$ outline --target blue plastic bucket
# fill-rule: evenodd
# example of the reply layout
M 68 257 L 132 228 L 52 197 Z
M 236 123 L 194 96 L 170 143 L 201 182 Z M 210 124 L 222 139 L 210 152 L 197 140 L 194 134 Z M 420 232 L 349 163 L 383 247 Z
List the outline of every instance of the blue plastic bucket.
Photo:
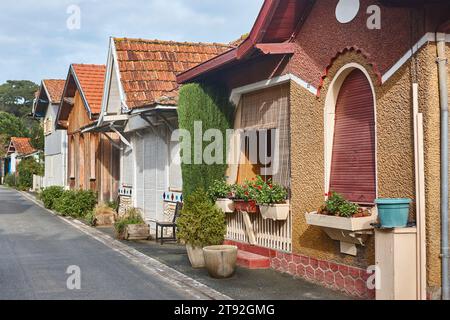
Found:
M 378 214 L 382 228 L 398 228 L 406 227 L 408 223 L 409 211 L 411 200 L 406 198 L 404 199 L 376 199 L 375 202 L 377 205 L 378 210 Z

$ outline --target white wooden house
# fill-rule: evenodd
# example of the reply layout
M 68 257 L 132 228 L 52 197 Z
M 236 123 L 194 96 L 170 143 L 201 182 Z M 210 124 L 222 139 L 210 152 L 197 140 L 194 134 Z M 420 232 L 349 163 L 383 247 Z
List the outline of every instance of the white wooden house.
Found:
M 176 74 L 196 65 L 228 49 L 226 45 L 181 43 L 152 40 L 111 38 L 105 87 L 101 114 L 96 127 L 87 130 L 119 133 L 121 139 L 120 182 L 121 208 L 122 212 L 129 206 L 139 208 L 143 213 L 145 218 L 154 232 L 156 221 L 171 221 L 175 202 L 182 201 L 182 182 L 179 149 L 179 143 L 171 141 L 172 132 L 178 127 L 177 114 L 177 107 L 178 86 L 176 82 Z
M 65 84 L 65 80 L 48 79 L 42 81 L 37 97 L 34 104 L 32 113 L 35 118 L 42 119 L 44 129 L 45 141 L 44 155 L 45 157 L 45 171 L 43 183 L 43 187 L 56 186 L 66 186 L 67 166 L 67 132 L 64 130 L 57 130 L 55 123 Z

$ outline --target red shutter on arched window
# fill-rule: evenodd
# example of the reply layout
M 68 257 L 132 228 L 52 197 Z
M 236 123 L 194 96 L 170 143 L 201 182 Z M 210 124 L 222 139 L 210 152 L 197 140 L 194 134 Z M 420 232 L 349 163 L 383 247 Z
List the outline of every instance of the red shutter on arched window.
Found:
M 353 70 L 344 81 L 339 94 L 336 106 L 334 139 L 331 169 L 330 190 L 344 195 L 347 200 L 359 203 L 373 203 L 376 197 L 375 134 L 375 124 L 373 96 L 370 84 L 365 75 L 359 70 Z

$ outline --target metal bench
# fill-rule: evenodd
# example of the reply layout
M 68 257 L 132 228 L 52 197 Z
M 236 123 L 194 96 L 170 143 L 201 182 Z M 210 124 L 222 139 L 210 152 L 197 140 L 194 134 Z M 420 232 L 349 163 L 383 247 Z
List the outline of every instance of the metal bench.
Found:
M 176 232 L 176 221 L 180 214 L 183 206 L 181 202 L 177 202 L 174 215 L 172 222 L 156 222 L 156 242 L 160 241 L 163 246 L 164 242 L 168 242 L 177 241 Z M 172 228 L 172 236 L 170 237 L 164 237 L 164 230 L 168 228 Z M 161 237 L 159 237 L 159 232 L 161 229 Z

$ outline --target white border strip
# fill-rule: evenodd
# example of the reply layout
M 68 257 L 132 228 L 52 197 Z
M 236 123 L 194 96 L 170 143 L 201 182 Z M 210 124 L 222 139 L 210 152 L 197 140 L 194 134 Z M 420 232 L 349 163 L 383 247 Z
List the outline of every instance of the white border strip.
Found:
M 238 105 L 242 95 L 251 92 L 272 87 L 278 85 L 291 81 L 293 81 L 313 94 L 316 95 L 318 94 L 318 89 L 314 87 L 310 84 L 303 80 L 292 74 L 285 74 L 287 75 L 280 76 L 267 80 L 262 81 L 247 85 L 233 89 L 231 93 L 230 99 L 236 106 Z
M 382 82 L 383 84 L 393 76 L 411 57 L 422 47 L 427 43 L 435 40 L 435 34 L 433 33 L 427 33 L 414 45 L 413 46 L 402 58 L 382 76 Z

